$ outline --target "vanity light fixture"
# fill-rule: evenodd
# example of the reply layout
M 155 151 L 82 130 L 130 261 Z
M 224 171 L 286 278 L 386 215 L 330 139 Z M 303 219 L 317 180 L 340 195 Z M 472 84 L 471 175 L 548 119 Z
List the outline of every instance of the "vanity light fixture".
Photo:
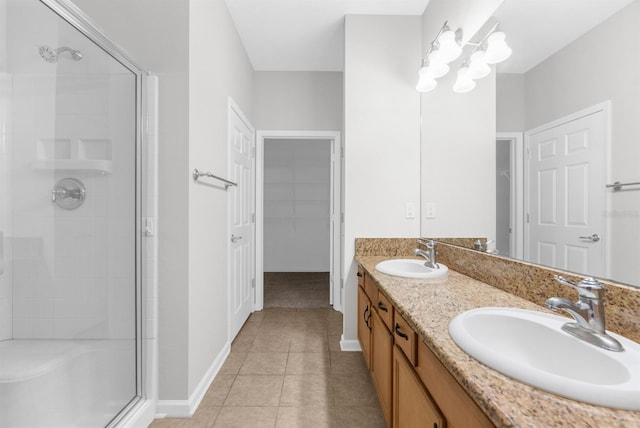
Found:
M 465 93 L 470 91 L 474 89 L 477 83 L 471 78 L 470 72 L 470 68 L 467 61 L 465 61 L 458 70 L 457 74 L 457 78 L 455 83 L 453 87 L 453 91 L 457 93 Z
M 449 68 L 448 64 L 458 58 L 462 51 L 462 28 L 454 31 L 449 28 L 448 21 L 446 21 L 432 42 L 426 56 L 427 59 L 422 61 L 421 67 L 419 71 L 419 80 L 416 89 L 420 92 L 427 92 L 434 89 L 437 85 L 436 79 L 444 76 L 449 72 Z
M 437 85 L 436 77 L 432 73 L 433 69 L 428 65 L 426 60 L 422 60 L 422 65 L 418 73 L 419 79 L 415 89 L 419 92 L 427 92 L 433 90 Z M 444 65 L 446 66 L 448 72 L 448 66 Z
M 499 23 L 495 24 L 478 43 L 468 42 L 462 45 L 462 28 L 452 32 L 448 25 L 448 21 L 445 22 L 432 42 L 427 53 L 427 60 L 423 59 L 419 72 L 419 80 L 415 90 L 422 92 L 429 92 L 437 87 L 437 79 L 447 74 L 449 70 L 449 64 L 460 56 L 463 47 L 467 45 L 475 46 L 470 56 L 464 60 L 457 73 L 457 78 L 452 90 L 458 93 L 470 92 L 476 85 L 475 80 L 486 77 L 491 71 L 490 65 L 504 61 L 511 56 L 512 50 L 506 42 L 506 36 L 504 32 L 498 29 Z
M 503 61 L 510 57 L 512 51 L 505 41 L 506 36 L 503 31 L 497 30 L 499 23 L 496 23 L 486 35 L 477 43 L 466 43 L 475 47 L 470 56 L 464 62 L 458 72 L 458 78 L 454 85 L 453 90 L 458 93 L 463 93 L 471 90 L 476 86 L 474 81 L 486 77 L 491 71 L 490 64 L 495 64 Z

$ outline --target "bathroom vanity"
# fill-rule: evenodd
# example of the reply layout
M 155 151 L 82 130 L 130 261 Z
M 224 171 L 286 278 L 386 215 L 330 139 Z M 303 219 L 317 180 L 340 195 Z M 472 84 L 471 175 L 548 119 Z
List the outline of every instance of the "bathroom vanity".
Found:
M 382 274 L 375 269 L 376 264 L 393 257 L 406 257 L 416 240 L 410 240 L 393 249 L 384 248 L 384 240 L 356 241 L 356 259 L 358 263 L 358 337 L 388 426 L 396 428 L 422 426 L 441 427 L 573 426 L 640 427 L 640 412 L 591 405 L 555 395 L 512 379 L 480 363 L 467 354 L 454 343 L 448 332 L 449 322 L 460 313 L 479 307 L 499 306 L 549 312 L 538 302 L 562 288 L 552 289 L 552 282 L 537 280 L 547 276 L 547 272 L 531 272 L 535 267 L 526 264 L 497 267 L 512 276 L 514 291 L 487 283 L 498 279 L 479 281 L 456 270 L 488 268 L 484 275 L 492 275 L 491 262 L 504 263 L 500 257 L 488 260 L 477 259 L 489 255 L 442 245 L 439 250 L 450 268 L 448 279 L 441 283 Z M 609 329 L 637 341 L 638 332 L 633 307 L 637 310 L 638 290 L 609 286 L 611 306 L 617 313 L 610 316 Z M 518 275 L 528 278 L 529 284 L 517 280 Z M 395 246 L 399 240 L 390 240 Z

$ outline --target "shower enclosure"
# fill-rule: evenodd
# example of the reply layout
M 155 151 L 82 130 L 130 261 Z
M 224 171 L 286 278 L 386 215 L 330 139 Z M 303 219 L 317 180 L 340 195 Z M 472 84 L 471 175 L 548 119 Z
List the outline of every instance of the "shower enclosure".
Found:
M 144 72 L 99 34 L 70 2 L 63 0 L 0 0 L 0 427 L 101 427 L 119 424 L 127 413 L 144 401 L 144 340 L 142 303 L 146 297 L 142 284 L 144 255 L 140 221 L 146 214 L 142 196 L 141 174 L 146 173 L 142 161 Z

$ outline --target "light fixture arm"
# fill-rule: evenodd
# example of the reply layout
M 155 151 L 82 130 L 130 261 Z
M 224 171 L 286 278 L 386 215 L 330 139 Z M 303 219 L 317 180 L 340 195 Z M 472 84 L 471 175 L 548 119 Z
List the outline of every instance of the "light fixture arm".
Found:
M 492 33 L 493 33 L 498 29 L 499 23 L 500 22 L 496 22 L 493 26 L 479 42 L 469 42 L 465 43 L 465 46 L 474 46 L 474 48 L 469 56 L 473 54 L 475 52 L 480 48 L 481 48 L 484 43 Z
M 449 20 L 445 21 L 433 40 L 432 41 L 429 48 L 426 53 L 427 58 L 430 53 L 438 48 L 439 44 L 438 40 L 442 33 L 445 31 L 451 30 L 448 25 L 448 21 Z M 455 32 L 455 39 L 458 44 L 462 45 L 462 40 L 463 32 L 462 28 L 458 28 Z

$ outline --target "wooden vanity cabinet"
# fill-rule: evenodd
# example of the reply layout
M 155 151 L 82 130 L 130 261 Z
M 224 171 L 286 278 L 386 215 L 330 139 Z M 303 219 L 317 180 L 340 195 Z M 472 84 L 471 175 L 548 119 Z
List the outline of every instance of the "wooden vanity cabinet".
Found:
M 373 279 L 360 265 L 358 271 L 358 335 L 364 358 L 371 375 L 387 425 L 393 428 L 491 428 L 493 424 L 422 340 L 379 289 Z
M 372 341 L 371 345 L 372 349 L 371 360 L 371 375 L 387 425 L 391 427 L 392 403 L 392 389 L 393 391 L 392 378 L 393 348 L 394 338 L 376 310 L 374 310 L 372 317 Z
M 409 362 L 401 348 L 397 346 L 394 348 L 393 359 L 393 428 L 416 428 L 420 427 L 429 428 L 445 428 L 446 424 L 445 419 L 416 374 L 411 363 Z
M 358 287 L 358 321 L 357 326 L 358 340 L 359 340 L 365 362 L 368 369 L 371 369 L 371 328 L 370 324 L 371 312 L 371 303 L 365 292 L 363 287 Z
M 370 276 L 363 272 L 362 276 L 358 275 L 358 337 L 366 364 L 369 369 L 388 427 L 391 423 L 392 397 L 392 366 L 393 336 L 389 328 L 393 318 L 393 308 L 385 297 L 381 294 Z
M 427 346 L 420 340 L 417 349 L 417 359 L 415 367 L 416 373 L 446 417 L 449 428 L 490 428 L 495 426 L 449 372 L 446 368 Z

